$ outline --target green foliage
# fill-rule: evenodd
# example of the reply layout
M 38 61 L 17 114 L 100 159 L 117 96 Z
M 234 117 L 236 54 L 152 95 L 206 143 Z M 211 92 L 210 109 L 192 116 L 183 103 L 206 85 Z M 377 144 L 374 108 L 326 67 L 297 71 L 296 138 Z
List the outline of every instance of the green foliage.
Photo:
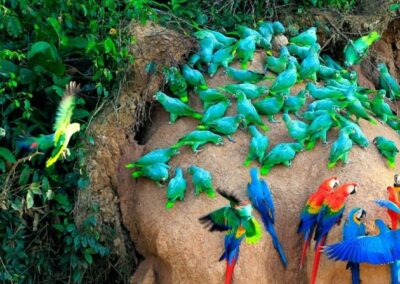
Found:
M 112 98 L 125 74 L 127 67 L 133 60 L 127 49 L 133 41 L 126 28 L 132 19 L 143 23 L 148 19 L 156 19 L 153 10 L 149 8 L 147 0 L 124 1 L 96 0 L 67 1 L 57 0 L 0 0 L 0 196 L 0 282 L 25 283 L 64 282 L 95 282 L 85 274 L 94 262 L 100 262 L 100 258 L 108 255 L 110 239 L 100 235 L 96 227 L 97 210 L 93 207 L 92 214 L 79 227 L 74 223 L 73 212 L 77 190 L 83 190 L 89 184 L 84 172 L 84 140 L 94 143 L 84 132 L 91 114 L 101 102 Z M 65 85 L 73 79 L 81 84 L 82 93 L 79 97 L 73 120 L 80 123 L 82 131 L 73 137 L 70 146 L 70 157 L 52 167 L 45 168 L 45 162 L 50 153 L 34 153 L 17 149 L 16 143 L 20 136 L 46 134 L 51 133 L 56 109 L 60 101 Z

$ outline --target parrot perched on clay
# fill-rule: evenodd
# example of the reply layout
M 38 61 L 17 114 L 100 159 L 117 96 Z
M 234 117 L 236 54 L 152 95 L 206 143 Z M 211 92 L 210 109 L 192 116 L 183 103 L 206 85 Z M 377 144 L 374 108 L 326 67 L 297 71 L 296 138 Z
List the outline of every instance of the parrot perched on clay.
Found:
M 199 49 L 198 53 L 202 62 L 208 64 L 211 62 L 213 56 L 214 50 L 222 47 L 222 45 L 213 37 L 205 37 L 199 40 Z
M 289 42 L 292 44 L 295 44 L 301 46 L 311 46 L 317 43 L 317 36 L 316 31 L 317 31 L 316 27 L 312 27 L 294 37 L 291 38 Z
M 345 92 L 345 96 L 348 103 L 346 107 L 347 112 L 348 116 L 353 115 L 356 117 L 356 121 L 358 122 L 359 118 L 362 118 L 368 121 L 372 124 L 376 125 L 378 123 L 370 116 L 360 100 L 357 98 L 355 88 L 353 87 L 349 87 L 347 91 Z
M 335 69 L 341 72 L 344 71 L 346 71 L 340 64 L 327 54 L 323 54 L 321 57 L 323 62 L 327 67 Z
M 318 87 L 309 81 L 306 85 L 306 89 L 308 90 L 310 94 L 313 98 L 318 100 L 325 99 L 341 99 L 345 98 L 343 92 L 339 90 L 327 87 Z
M 268 78 L 263 73 L 259 73 L 254 71 L 237 69 L 229 66 L 228 65 L 225 69 L 227 74 L 234 80 L 242 83 L 247 82 L 252 83 L 256 83 L 263 80 Z
M 182 74 L 186 81 L 188 85 L 193 86 L 191 87 L 196 87 L 203 90 L 208 89 L 208 87 L 204 78 L 201 72 L 195 69 L 193 69 L 188 65 L 184 65 L 182 68 Z
M 386 95 L 386 91 L 384 90 L 379 90 L 377 94 L 375 96 L 370 102 L 371 109 L 375 115 L 381 119 L 384 123 L 386 123 L 389 117 L 393 117 L 394 115 L 390 106 L 385 101 Z
M 353 144 L 350 135 L 355 133 L 355 130 L 350 126 L 348 126 L 343 128 L 339 131 L 339 135 L 337 140 L 332 144 L 330 151 L 329 157 L 329 161 L 327 165 L 328 169 L 330 169 L 334 167 L 339 160 L 343 160 L 342 161 L 344 165 L 348 163 L 348 156 Z
M 350 127 L 354 129 L 354 133 L 350 134 L 350 139 L 351 137 L 352 141 L 359 145 L 360 147 L 365 148 L 369 146 L 369 141 L 368 139 L 358 124 L 340 115 L 337 115 L 339 125 L 343 128 L 346 127 Z
M 186 103 L 188 102 L 187 84 L 184 77 L 182 75 L 177 67 L 173 66 L 169 68 L 164 68 L 163 72 L 164 74 L 164 79 L 167 84 L 168 84 L 169 90 L 183 102 Z
M 293 120 L 291 119 L 289 114 L 285 113 L 282 115 L 283 121 L 284 121 L 288 131 L 290 137 L 302 144 L 307 140 L 308 136 L 308 128 L 310 126 L 306 123 L 302 121 L 297 120 Z
M 350 40 L 348 44 L 345 46 L 344 51 L 344 55 L 345 59 L 344 64 L 347 67 L 360 63 L 360 62 L 367 54 L 369 48 L 373 43 L 381 38 L 381 36 L 375 31 L 374 31 L 369 34 L 365 36 L 363 36 L 354 41 Z
M 341 109 L 345 108 L 348 104 L 348 102 L 335 100 L 336 99 L 318 99 L 320 100 L 316 100 L 309 104 L 308 103 L 307 110 L 310 111 L 317 111 L 319 110 L 332 111 L 336 109 Z
M 209 123 L 214 120 L 220 118 L 224 116 L 227 110 L 231 105 L 230 99 L 225 101 L 222 101 L 213 105 L 209 106 L 203 115 L 203 116 L 200 123 L 205 124 Z
M 294 86 L 297 80 L 297 69 L 293 57 L 290 57 L 289 60 L 288 65 L 286 70 L 278 75 L 273 83 L 270 88 L 270 93 L 272 94 L 284 92 L 288 92 L 292 86 Z
M 316 73 L 320 70 L 319 52 L 320 48 L 319 44 L 315 44 L 311 46 L 308 54 L 303 60 L 300 67 L 300 77 L 302 80 L 309 79 L 313 80 L 315 83 L 317 79 Z
M 382 156 L 386 158 L 387 159 L 387 163 L 390 168 L 394 168 L 395 166 L 395 161 L 399 150 L 396 145 L 394 141 L 388 139 L 382 136 L 378 136 L 374 138 L 373 143 L 377 148 Z
M 233 138 L 230 136 L 236 132 L 241 122 L 242 123 L 245 119 L 245 117 L 241 114 L 235 116 L 227 117 L 220 118 L 210 122 L 205 125 L 200 125 L 196 128 L 201 129 L 209 129 L 216 133 L 227 135 L 227 137 L 230 141 L 234 142 Z
M 240 39 L 238 42 L 236 53 L 237 56 L 240 60 L 242 69 L 246 69 L 249 61 L 253 61 L 254 55 L 254 53 L 256 49 L 256 42 L 257 40 L 255 36 L 247 36 L 247 37 Z
M 273 166 L 280 164 L 284 164 L 287 168 L 292 166 L 292 161 L 295 157 L 298 152 L 303 150 L 304 146 L 300 143 L 282 143 L 274 146 L 266 155 L 262 164 L 261 175 L 266 175 L 269 173 Z
M 388 186 L 387 188 L 388 196 L 388 200 L 379 200 L 375 201 L 377 204 L 383 207 L 387 208 L 387 212 L 389 217 L 390 217 L 391 223 L 391 228 L 392 230 L 396 230 L 398 229 L 398 225 L 400 218 L 400 208 L 399 210 L 400 204 L 398 193 L 393 186 Z
M 221 33 L 217 31 L 204 29 L 205 30 L 200 30 L 194 33 L 194 35 L 197 39 L 201 39 L 207 37 L 212 38 L 219 42 L 221 44 L 225 46 L 229 46 L 233 44 L 237 41 L 236 39 L 232 37 L 228 37 Z
M 333 127 L 336 114 L 336 112 L 332 111 L 321 111 L 324 113 L 322 113 L 313 119 L 308 129 L 309 141 L 307 145 L 306 149 L 309 150 L 313 149 L 318 139 L 320 139 L 324 144 L 328 144 L 327 138 L 327 134 L 329 130 Z
M 71 123 L 71 120 L 76 104 L 77 97 L 75 96 L 80 92 L 80 87 L 72 80 L 66 87 L 60 104 L 57 109 L 56 117 L 55 122 L 53 126 L 54 135 L 53 140 L 53 146 L 54 148 L 51 154 L 51 156 L 46 162 L 46 167 L 50 167 L 52 165 L 62 156 L 69 155 L 69 149 L 67 148 L 72 135 L 79 131 L 80 131 L 80 123 Z M 48 138 L 50 136 L 42 136 L 38 138 Z M 38 142 L 43 142 L 39 140 Z M 44 145 L 42 143 L 42 148 Z
M 317 190 L 310 195 L 301 213 L 300 220 L 297 231 L 298 234 L 301 233 L 304 235 L 304 242 L 302 250 L 300 264 L 300 268 L 303 267 L 306 254 L 308 248 L 310 244 L 315 228 L 317 224 L 317 218 L 321 208 L 324 200 L 327 195 L 333 192 L 334 188 L 339 185 L 339 181 L 336 176 L 334 176 L 324 180 L 319 186 Z
M 299 112 L 299 111 L 304 105 L 306 101 L 306 97 L 310 95 L 309 94 L 308 90 L 302 88 L 296 96 L 287 96 L 287 97 L 284 102 L 282 109 L 284 113 L 294 112 L 293 113 L 297 116 L 295 117 L 300 117 Z
M 182 168 L 178 167 L 177 166 L 175 173 L 175 177 L 171 179 L 168 185 L 166 194 L 167 202 L 165 206 L 167 207 L 165 208 L 172 208 L 177 200 L 183 201 L 187 185 L 186 181 L 184 177 Z
M 208 109 L 209 106 L 219 102 L 228 100 L 228 98 L 223 94 L 216 89 L 208 88 L 210 89 L 204 90 L 196 90 L 198 94 L 200 99 L 203 103 L 204 109 Z
M 195 191 L 195 195 L 197 196 L 202 192 L 206 192 L 207 196 L 212 198 L 215 197 L 215 190 L 212 184 L 212 177 L 210 173 L 206 170 L 201 168 L 194 165 L 192 165 L 187 169 L 188 173 L 192 175 L 192 180 L 194 187 Z
M 317 73 L 317 77 L 319 80 L 326 81 L 332 79 L 334 80 L 335 79 L 339 78 L 341 75 L 340 71 L 339 71 L 334 68 L 328 67 L 322 64 L 320 64 L 320 67 Z
M 290 54 L 296 56 L 302 60 L 308 55 L 310 48 L 309 46 L 301 46 L 294 44 L 289 44 L 287 47 L 288 50 Z
M 201 59 L 199 54 L 197 53 L 193 53 L 188 59 L 187 65 L 192 68 L 196 68 L 195 67 L 200 70 L 204 70 L 203 69 L 201 65 Z
M 256 126 L 252 125 L 248 127 L 250 133 L 252 137 L 250 140 L 249 149 L 246 159 L 243 165 L 247 167 L 248 166 L 249 166 L 251 161 L 253 161 L 257 159 L 261 164 L 263 160 L 267 149 L 269 145 L 269 138 L 261 133 L 257 130 Z
M 220 49 L 214 53 L 211 61 L 208 67 L 207 73 L 212 77 L 218 70 L 219 67 L 222 66 L 225 68 L 233 61 L 236 51 L 236 45 L 232 45 L 234 46 L 231 46 Z
M 237 114 L 241 114 L 245 117 L 245 121 L 244 124 L 246 128 L 248 124 L 255 124 L 259 126 L 262 130 L 267 131 L 268 131 L 268 127 L 264 124 L 261 118 L 256 109 L 250 100 L 246 98 L 245 94 L 241 92 L 236 93 L 237 103 Z
M 188 105 L 184 103 L 178 99 L 170 97 L 164 93 L 160 91 L 158 91 L 154 96 L 153 98 L 159 102 L 163 107 L 166 111 L 170 113 L 170 123 L 174 123 L 177 119 L 179 117 L 185 116 L 192 117 L 196 119 L 201 119 L 203 115 L 195 111 Z
M 250 99 L 255 99 L 267 93 L 269 89 L 265 86 L 260 86 L 250 83 L 243 83 L 241 84 L 230 84 L 226 85 L 222 88 L 221 89 L 226 92 L 236 95 L 239 92 L 243 92 L 249 100 Z
M 385 89 L 390 98 L 393 99 L 397 97 L 400 97 L 400 88 L 399 84 L 395 78 L 390 74 L 386 64 L 382 63 L 378 64 L 379 76 L 379 84 L 381 88 Z
M 145 165 L 138 170 L 132 172 L 132 176 L 133 178 L 146 177 L 154 181 L 158 184 L 159 184 L 168 180 L 169 175 L 168 170 L 169 170 L 169 166 L 167 164 L 163 163 L 152 163 L 154 164 Z
M 200 152 L 202 150 L 198 150 L 198 148 L 207 143 L 212 143 L 218 145 L 223 145 L 223 138 L 219 135 L 207 130 L 196 130 L 186 134 L 174 145 L 171 147 L 176 149 L 181 147 L 185 145 L 190 145 L 193 151 L 196 153 Z
M 270 235 L 272 239 L 273 245 L 280 257 L 282 264 L 287 268 L 288 262 L 282 246 L 278 238 L 276 231 L 274 227 L 275 217 L 275 212 L 273 200 L 269 187 L 266 181 L 258 177 L 258 170 L 255 168 L 250 168 L 250 181 L 247 185 L 247 194 L 254 208 L 260 213 L 264 226 L 266 230 Z
M 290 55 L 288 50 L 286 46 L 283 46 L 280 51 L 279 56 L 280 57 L 268 56 L 267 55 L 265 69 L 273 72 L 278 74 L 286 70 L 286 69 Z
M 141 167 L 157 163 L 168 163 L 171 158 L 176 155 L 179 154 L 179 150 L 175 148 L 159 148 L 161 149 L 156 149 L 144 155 L 137 160 L 137 161 L 129 163 L 124 167 L 128 168 L 132 168 Z
M 226 231 L 225 240 L 224 244 L 225 248 L 224 252 L 220 258 L 220 261 L 226 260 L 225 284 L 231 284 L 235 265 L 238 261 L 240 244 L 244 238 L 247 242 L 251 244 L 257 243 L 262 237 L 262 232 L 261 227 L 252 214 L 252 206 L 246 201 L 242 201 L 232 194 L 219 190 L 218 193 L 230 202 L 230 205 L 226 206 L 214 211 L 209 214 L 199 218 L 199 221 L 207 227 L 211 232 L 216 231 Z
M 314 260 L 312 271 L 311 279 L 310 283 L 315 284 L 319 265 L 321 250 L 325 243 L 327 235 L 334 225 L 339 223 L 342 217 L 345 207 L 345 203 L 349 195 L 356 193 L 358 184 L 354 182 L 346 182 L 338 187 L 336 190 L 328 194 L 325 198 L 322 205 L 317 217 L 317 222 L 316 226 L 314 239 L 316 243 L 315 247 L 316 247 L 315 251 Z
M 348 217 L 343 227 L 343 241 L 349 240 L 366 235 L 366 229 L 365 225 L 363 221 L 366 215 L 366 211 L 361 208 L 353 208 L 349 213 Z M 351 269 L 352 279 L 352 284 L 360 284 L 361 280 L 360 279 L 360 268 L 359 263 L 347 262 L 347 268 Z
M 284 102 L 287 97 L 280 93 L 277 93 L 277 94 L 271 97 L 267 97 L 263 99 L 253 103 L 254 106 L 258 112 L 259 113 L 263 115 L 267 115 L 269 121 L 272 122 L 277 122 L 274 117 L 274 115 L 279 113 L 283 106 Z

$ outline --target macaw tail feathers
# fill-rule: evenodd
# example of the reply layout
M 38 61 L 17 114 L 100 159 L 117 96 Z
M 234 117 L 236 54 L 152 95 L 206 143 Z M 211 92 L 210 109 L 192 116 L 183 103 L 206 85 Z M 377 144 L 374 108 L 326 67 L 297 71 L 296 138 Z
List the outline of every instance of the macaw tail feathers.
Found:
M 314 261 L 312 270 L 311 279 L 310 283 L 313 284 L 317 283 L 316 282 L 317 273 L 318 271 L 320 258 L 322 246 L 325 244 L 326 236 L 327 235 L 324 235 L 321 240 L 318 244 L 316 249 L 314 257 Z
M 267 230 L 271 236 L 274 248 L 275 248 L 279 255 L 282 263 L 284 266 L 286 268 L 288 264 L 286 256 L 282 247 L 278 239 L 278 237 L 274 227 L 273 224 L 265 220 L 264 224 Z M 264 222 L 264 217 L 263 220 Z
M 176 202 L 172 201 L 168 200 L 166 203 L 165 207 L 168 209 L 173 208 L 173 207 L 175 203 Z
M 350 262 L 347 265 L 348 269 L 349 267 L 351 271 L 352 284 L 360 284 L 360 268 L 358 263 L 354 263 Z
M 259 242 L 262 238 L 262 231 L 263 233 L 261 226 L 255 218 L 252 218 L 252 223 L 254 227 L 254 229 L 253 227 L 254 232 L 252 236 L 246 236 L 246 242 L 249 244 L 255 244 Z
M 192 117 L 196 119 L 200 119 L 204 116 L 202 114 L 198 113 L 194 113 L 193 112 Z
M 205 125 L 200 124 L 200 125 L 197 126 L 197 129 L 201 130 L 205 130 L 209 129 L 209 127 Z
M 230 265 L 228 261 L 227 260 L 225 279 L 225 284 L 231 284 L 233 276 L 234 268 L 236 263 L 236 259 L 233 259 Z
M 387 159 L 387 164 L 389 168 L 394 168 L 395 166 L 395 161 L 392 159 Z
M 396 284 L 400 283 L 400 261 L 396 261 L 390 265 L 391 278 L 391 282 L 392 284 Z
M 309 247 L 312 235 L 311 232 L 311 230 L 307 230 L 304 237 L 304 242 L 301 255 L 300 263 L 300 267 L 301 269 L 304 265 L 306 255 L 308 247 Z
M 332 169 L 334 166 L 335 168 L 336 162 L 328 162 L 327 167 L 328 169 Z
M 263 176 L 268 175 L 268 174 L 270 171 L 272 167 L 268 165 L 263 165 L 260 171 L 260 174 Z
M 46 168 L 47 168 L 53 165 L 59 158 L 64 151 L 65 151 L 66 147 L 66 146 L 63 145 L 56 154 L 53 153 L 51 157 L 46 161 Z
M 311 140 L 311 142 L 310 140 L 306 146 L 306 150 L 309 151 L 307 150 L 311 150 L 315 147 L 316 143 L 316 140 Z

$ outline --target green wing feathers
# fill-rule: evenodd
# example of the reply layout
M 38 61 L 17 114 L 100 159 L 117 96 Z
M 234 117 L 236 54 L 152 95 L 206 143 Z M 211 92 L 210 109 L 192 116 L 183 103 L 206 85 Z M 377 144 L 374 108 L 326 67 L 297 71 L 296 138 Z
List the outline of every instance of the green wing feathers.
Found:
M 254 244 L 258 242 L 262 239 L 262 229 L 260 225 L 257 220 L 253 217 L 247 221 L 243 224 L 245 228 L 246 232 L 246 242 L 250 244 Z

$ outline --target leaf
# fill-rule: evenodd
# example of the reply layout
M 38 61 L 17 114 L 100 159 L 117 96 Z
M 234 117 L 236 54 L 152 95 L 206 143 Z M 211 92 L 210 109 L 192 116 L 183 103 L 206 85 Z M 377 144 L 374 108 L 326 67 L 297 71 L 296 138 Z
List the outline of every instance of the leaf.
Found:
M 14 16 L 8 16 L 6 19 L 6 25 L 7 31 L 10 36 L 17 37 L 22 33 L 22 29 L 21 24 L 18 18 Z
M 21 172 L 19 179 L 19 185 L 22 186 L 26 185 L 28 182 L 28 180 L 30 176 L 31 172 L 31 168 L 28 166 L 26 166 Z
M 19 74 L 18 81 L 22 84 L 27 84 L 31 83 L 34 79 L 35 78 L 34 73 L 30 70 L 26 68 L 21 68 L 19 72 Z
M 57 35 L 60 40 L 61 38 L 61 26 L 57 19 L 52 17 L 48 17 L 50 18 L 47 18 L 47 22 L 52 26 Z
M 77 120 L 90 116 L 90 114 L 87 110 L 83 109 L 75 109 L 72 117 L 72 120 Z
M 28 209 L 32 208 L 34 204 L 33 194 L 29 189 L 26 196 L 26 203 L 27 209 Z
M 8 161 L 12 163 L 15 163 L 16 161 L 16 159 L 12 152 L 8 149 L 3 147 L 0 147 L 0 157 L 4 158 L 7 162 Z
M 114 54 L 116 53 L 116 49 L 115 45 L 113 41 L 110 37 L 107 37 L 105 41 L 104 42 L 105 51 L 106 53 L 110 53 Z
M 27 54 L 27 58 L 30 59 L 37 55 L 37 54 L 44 53 L 52 49 L 49 43 L 48 42 L 40 41 L 41 42 L 37 42 L 32 45 Z
M 89 264 L 92 264 L 93 260 L 92 256 L 89 254 L 84 254 L 86 262 Z

